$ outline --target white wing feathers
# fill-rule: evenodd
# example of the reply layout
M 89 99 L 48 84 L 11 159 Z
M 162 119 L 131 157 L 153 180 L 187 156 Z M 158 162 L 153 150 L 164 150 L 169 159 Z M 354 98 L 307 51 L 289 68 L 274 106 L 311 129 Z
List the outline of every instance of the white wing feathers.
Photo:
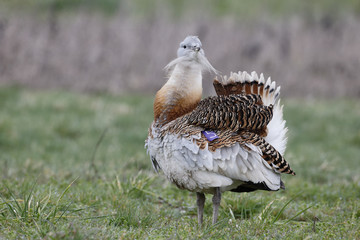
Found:
M 176 184 L 193 191 L 209 189 L 215 187 L 221 187 L 223 191 L 230 190 L 244 182 L 248 182 L 259 183 L 263 182 L 272 190 L 278 190 L 280 187 L 280 174 L 273 171 L 271 167 L 262 158 L 260 149 L 250 144 L 246 146 L 250 149 L 248 150 L 242 147 L 237 143 L 230 147 L 226 147 L 220 148 L 213 152 L 207 149 L 200 149 L 197 145 L 193 143 L 193 139 L 189 139 L 175 135 L 169 134 L 162 139 L 164 156 L 159 155 L 154 157 L 159 160 L 160 167 L 168 178 Z M 162 151 L 150 151 L 156 154 Z M 149 141 L 156 141 L 155 138 Z M 163 161 L 165 156 L 166 161 Z M 196 138 L 199 136 L 193 136 Z M 155 144 L 152 142 L 151 145 Z

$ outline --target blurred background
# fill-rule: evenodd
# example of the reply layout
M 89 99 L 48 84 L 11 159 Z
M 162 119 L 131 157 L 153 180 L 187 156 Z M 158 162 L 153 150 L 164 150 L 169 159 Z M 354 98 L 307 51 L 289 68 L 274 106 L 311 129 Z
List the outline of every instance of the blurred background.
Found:
M 282 85 L 282 96 L 314 98 L 341 97 L 360 97 L 360 1 L 354 0 L 339 1 L 335 0 L 301 1 L 296 0 L 236 1 L 201 0 L 197 1 L 158 0 L 152 1 L 138 0 L 4 0 L 0 4 L 0 85 L 5 86 L 24 86 L 34 88 L 58 88 L 79 91 L 122 93 L 136 92 L 153 94 L 165 81 L 164 66 L 175 57 L 178 44 L 188 35 L 198 35 L 202 41 L 207 56 L 213 66 L 224 74 L 241 70 L 263 72 Z M 206 76 L 210 84 L 204 84 L 206 93 L 211 94 L 212 76 Z

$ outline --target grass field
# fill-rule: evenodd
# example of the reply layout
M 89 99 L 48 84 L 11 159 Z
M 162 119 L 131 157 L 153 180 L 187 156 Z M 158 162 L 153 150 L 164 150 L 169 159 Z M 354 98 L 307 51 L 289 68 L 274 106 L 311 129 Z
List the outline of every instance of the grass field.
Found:
M 4 87 L 0 92 L 0 171 L 1 175 L 0 194 L 0 239 L 210 239 L 334 239 L 360 239 L 360 100 L 283 100 L 289 131 L 289 144 L 285 156 L 298 175 L 282 177 L 288 189 L 279 192 L 225 193 L 221 204 L 219 224 L 210 225 L 212 207 L 209 195 L 205 208 L 205 224 L 201 230 L 197 225 L 194 193 L 179 190 L 165 180 L 164 176 L 154 173 L 143 145 L 152 116 L 152 96 L 130 95 L 125 97 L 102 94 L 79 94 L 57 91 L 38 91 Z

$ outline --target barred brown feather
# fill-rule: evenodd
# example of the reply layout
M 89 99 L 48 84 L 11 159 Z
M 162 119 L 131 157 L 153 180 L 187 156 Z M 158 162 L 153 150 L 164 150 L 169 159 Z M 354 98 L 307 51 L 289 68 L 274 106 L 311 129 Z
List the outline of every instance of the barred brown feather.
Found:
M 219 130 L 229 129 L 235 132 L 242 130 L 247 130 L 251 131 L 264 130 L 272 118 L 273 110 L 273 105 L 267 106 L 261 105 L 261 98 L 258 94 L 239 95 L 230 95 L 226 96 L 224 95 L 209 97 L 201 101 L 195 109 L 188 115 L 187 119 L 189 124 L 200 126 L 209 129 L 221 129 Z
M 223 95 L 227 96 L 233 94 L 244 94 L 246 93 L 245 89 L 244 84 L 237 82 L 232 82 L 227 84 L 223 84 L 216 79 L 213 81 L 213 85 L 217 95 Z
M 227 96 L 233 94 L 257 94 L 262 95 L 262 93 L 264 89 L 264 85 L 265 84 L 254 81 L 250 82 L 249 81 L 245 82 L 230 82 L 225 84 L 220 82 L 216 79 L 213 81 L 213 85 L 217 95 L 223 95 Z
M 261 150 L 262 151 L 264 160 L 271 166 L 277 170 L 283 173 L 291 174 L 292 175 L 296 175 L 294 171 L 291 168 L 289 164 L 275 148 L 267 142 L 266 143 L 265 139 L 258 135 L 254 133 L 246 132 L 244 132 L 241 134 L 243 138 L 244 143 L 245 142 L 252 143 L 253 145 L 258 146 Z M 275 165 L 276 167 L 273 166 Z

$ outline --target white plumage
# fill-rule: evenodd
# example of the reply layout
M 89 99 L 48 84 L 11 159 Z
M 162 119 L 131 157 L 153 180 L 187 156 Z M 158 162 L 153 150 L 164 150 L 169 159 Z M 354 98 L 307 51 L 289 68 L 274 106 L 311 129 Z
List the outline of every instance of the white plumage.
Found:
M 199 138 L 199 136 L 190 136 L 190 138 L 186 138 L 179 135 L 169 134 L 162 139 L 158 137 L 156 132 L 153 127 L 153 138 L 148 139 L 147 145 L 149 150 L 149 154 L 155 158 L 164 174 L 172 181 L 174 181 L 178 184 L 191 191 L 213 192 L 212 188 L 216 187 L 220 187 L 222 192 L 229 190 L 241 184 L 238 181 L 258 183 L 264 182 L 272 190 L 278 190 L 280 187 L 280 174 L 273 171 L 267 162 L 263 160 L 261 152 L 259 148 L 251 144 L 246 144 L 250 149 L 243 149 L 238 142 L 229 147 L 218 148 L 214 153 L 207 148 L 201 150 L 198 145 L 194 144 L 193 139 Z

